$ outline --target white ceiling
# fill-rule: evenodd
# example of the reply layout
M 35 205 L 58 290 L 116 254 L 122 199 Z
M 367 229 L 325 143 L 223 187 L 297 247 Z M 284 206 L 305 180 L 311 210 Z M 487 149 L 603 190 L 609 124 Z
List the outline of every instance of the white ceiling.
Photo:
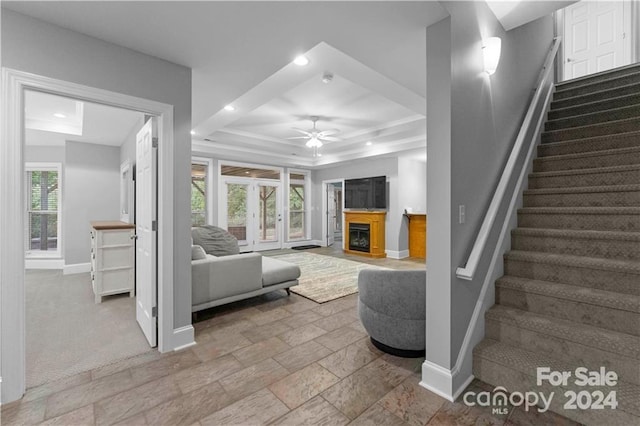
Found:
M 547 0 L 529 1 L 515 0 L 502 0 L 498 1 L 488 1 L 486 2 L 503 27 L 507 31 L 520 26 L 544 16 L 548 15 L 555 11 L 563 8 L 578 1 Z
M 115 146 L 120 146 L 142 121 L 143 114 L 128 110 L 92 103 L 82 102 L 59 96 L 33 91 L 27 91 L 25 97 L 25 143 L 29 145 L 64 146 L 66 141 L 70 141 Z M 66 117 L 57 117 L 53 115 L 62 113 Z
M 192 68 L 192 124 L 198 135 L 194 138 L 199 149 L 207 142 L 203 139 L 224 140 L 233 146 L 250 141 L 233 134 L 248 129 L 255 149 L 248 154 L 255 159 L 264 159 L 264 154 L 290 151 L 287 138 L 278 144 L 268 138 L 280 140 L 291 126 L 309 128 L 312 122 L 301 119 L 308 115 L 318 115 L 334 120 L 331 127 L 340 127 L 341 135 L 356 135 L 358 125 L 362 132 L 370 131 L 370 138 L 386 131 L 388 138 L 378 151 L 370 150 L 368 155 L 377 155 L 409 148 L 419 132 L 410 137 L 410 117 L 420 114 L 413 105 L 417 100 L 426 106 L 426 27 L 447 15 L 438 2 L 411 1 L 359 2 L 221 2 L 211 1 L 189 2 L 91 2 L 3 2 L 3 7 L 76 31 Z M 329 68 L 337 77 L 331 86 L 321 87 L 313 82 L 325 71 L 323 61 L 312 63 L 313 75 L 304 69 L 305 79 L 283 84 L 280 91 L 264 82 L 292 73 L 290 61 L 299 53 L 310 52 L 319 46 L 329 46 L 338 53 L 328 58 L 329 63 L 338 56 L 347 58 L 349 73 Z M 344 154 L 328 145 L 320 163 L 300 154 L 297 159 L 288 152 L 287 157 L 277 156 L 272 160 L 282 164 L 296 164 L 310 167 L 326 165 L 352 156 L 355 147 L 344 145 Z M 233 119 L 224 120 L 219 116 L 223 105 L 250 102 L 252 109 L 237 110 Z M 362 110 L 365 106 L 354 97 L 355 92 L 371 100 L 366 108 L 378 108 L 369 118 Z M 268 97 L 254 95 L 258 87 L 267 87 Z M 383 88 L 375 87 L 370 81 L 388 80 Z M 223 152 L 216 146 L 218 156 L 235 156 L 233 151 Z M 343 87 L 347 92 L 336 93 L 332 87 Z M 409 98 L 408 93 L 415 97 L 410 103 L 397 98 Z M 269 119 L 275 123 L 271 127 L 260 121 Z M 395 131 L 397 143 L 395 147 L 390 141 Z M 391 118 L 402 116 L 400 126 Z M 311 98 L 326 104 L 311 105 Z M 310 95 L 313 88 L 326 91 Z M 330 123 L 320 120 L 319 127 Z

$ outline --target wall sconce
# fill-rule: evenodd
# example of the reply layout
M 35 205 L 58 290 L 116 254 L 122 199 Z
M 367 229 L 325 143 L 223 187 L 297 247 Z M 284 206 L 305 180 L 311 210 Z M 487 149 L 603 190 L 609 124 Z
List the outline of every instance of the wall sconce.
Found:
M 497 68 L 500 59 L 501 51 L 501 39 L 498 37 L 489 37 L 491 38 L 484 39 L 482 49 L 483 49 L 484 69 L 489 75 L 494 74 Z

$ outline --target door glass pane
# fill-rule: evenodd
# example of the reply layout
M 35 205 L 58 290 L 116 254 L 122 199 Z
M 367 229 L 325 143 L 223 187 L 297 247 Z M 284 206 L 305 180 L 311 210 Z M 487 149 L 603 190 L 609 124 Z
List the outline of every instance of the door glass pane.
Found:
M 248 184 L 227 183 L 227 222 L 228 232 L 235 236 L 239 242 L 246 242 L 247 214 L 247 202 Z
M 258 220 L 259 228 L 259 242 L 277 241 L 276 222 L 277 224 L 277 205 L 276 201 L 277 197 L 277 187 L 260 185 L 259 188 L 259 216 Z
M 304 191 L 305 187 L 304 184 L 294 183 L 290 184 L 289 199 L 289 239 L 301 239 L 305 237 L 305 213 L 304 209 L 305 205 L 305 195 Z
M 206 225 L 206 180 L 207 166 L 202 164 L 192 164 L 191 177 L 191 216 L 192 226 Z

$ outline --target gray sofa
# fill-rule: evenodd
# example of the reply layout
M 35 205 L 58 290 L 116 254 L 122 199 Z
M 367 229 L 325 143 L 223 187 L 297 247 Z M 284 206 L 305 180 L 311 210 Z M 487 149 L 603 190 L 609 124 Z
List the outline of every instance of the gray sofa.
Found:
M 297 265 L 282 261 L 275 258 L 265 257 L 258 253 L 236 254 L 227 255 L 217 246 L 218 256 L 207 253 L 200 245 L 193 245 L 192 250 L 192 313 L 205 309 L 256 296 L 281 289 L 286 290 L 289 295 L 289 288 L 298 284 L 298 279 L 301 272 Z M 211 251 L 212 244 L 209 237 L 217 238 L 224 231 L 224 238 L 229 239 L 226 231 L 214 227 L 192 228 L 192 234 L 194 242 L 200 242 Z M 231 251 L 237 253 L 237 240 L 235 248 L 231 247 Z
M 358 306 L 359 316 L 364 327 L 371 338 L 372 343 L 382 351 L 398 356 L 407 357 L 424 357 L 425 349 L 426 284 L 426 270 L 361 270 L 358 277 Z

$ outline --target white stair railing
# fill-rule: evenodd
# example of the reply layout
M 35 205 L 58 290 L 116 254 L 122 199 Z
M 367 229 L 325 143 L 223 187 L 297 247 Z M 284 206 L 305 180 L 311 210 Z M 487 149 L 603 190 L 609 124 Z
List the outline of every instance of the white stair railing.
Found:
M 554 60 L 561 42 L 561 37 L 556 37 L 544 63 L 535 89 L 535 93 L 525 116 L 523 123 L 502 174 L 492 199 L 465 266 L 456 268 L 456 276 L 461 279 L 472 280 L 474 276 L 497 216 L 499 209 L 502 204 L 508 187 L 513 178 L 517 161 L 521 154 L 527 140 L 527 135 L 534 119 L 535 112 L 538 108 L 542 95 L 543 90 L 552 74 Z M 529 144 L 535 143 L 538 134 L 529 140 Z

